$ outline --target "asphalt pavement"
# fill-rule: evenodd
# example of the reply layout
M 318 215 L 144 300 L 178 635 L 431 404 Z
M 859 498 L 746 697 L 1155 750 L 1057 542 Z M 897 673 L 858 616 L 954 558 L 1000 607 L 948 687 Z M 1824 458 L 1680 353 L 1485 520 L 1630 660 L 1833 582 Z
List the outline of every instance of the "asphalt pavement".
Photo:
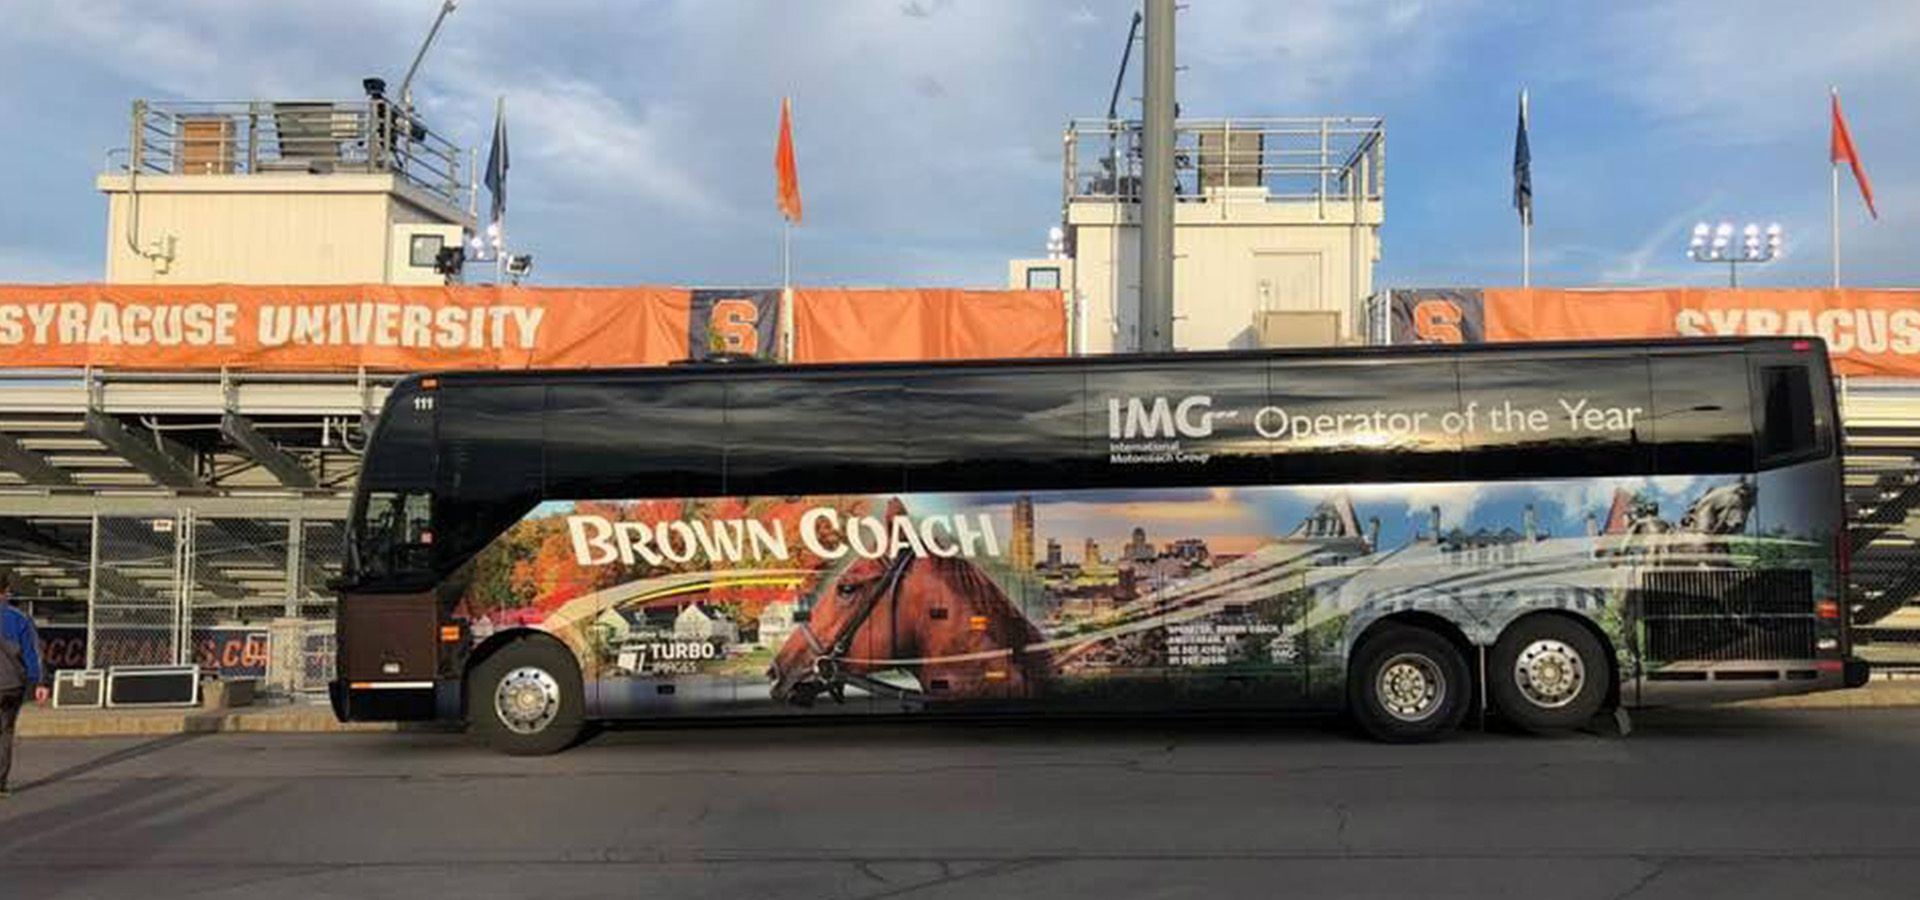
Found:
M 1920 897 L 1920 710 L 1789 710 L 1749 708 L 1640 714 L 1633 736 L 1470 734 L 1440 745 L 1401 747 L 1364 743 L 1335 724 L 1220 721 L 797 724 L 635 729 L 611 732 L 560 756 L 524 760 L 493 755 L 452 734 L 207 734 L 24 741 L 12 799 L 0 803 L 0 897 L 570 897 L 863 898 L 1260 897 Z

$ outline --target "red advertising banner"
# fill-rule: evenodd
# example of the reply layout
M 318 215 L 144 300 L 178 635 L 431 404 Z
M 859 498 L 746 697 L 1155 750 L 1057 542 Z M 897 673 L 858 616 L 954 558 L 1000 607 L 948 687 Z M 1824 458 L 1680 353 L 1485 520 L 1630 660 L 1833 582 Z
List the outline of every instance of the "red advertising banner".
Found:
M 1393 291 L 1393 343 L 1507 341 L 1697 336 L 1819 336 L 1827 342 L 1837 373 L 1859 376 L 1920 377 L 1920 289 L 1733 289 L 1677 288 L 1636 290 L 1591 290 L 1486 288 Z
M 293 370 L 573 367 L 661 364 L 687 356 L 690 294 L 685 289 L 652 287 L 580 288 L 333 286 L 183 286 L 64 285 L 0 287 L 0 364 L 13 367 L 99 367 L 153 369 L 231 368 Z
M 0 366 L 182 370 L 230 368 L 274 371 L 583 368 L 658 365 L 719 352 L 771 356 L 777 346 L 780 292 L 776 289 L 704 290 L 647 286 L 599 288 L 476 286 L 439 287 L 351 286 L 135 286 L 89 285 L 0 286 Z M 803 290 L 796 291 L 798 361 L 823 361 L 1060 355 L 1066 352 L 1063 304 L 1057 291 Z
M 823 362 L 1061 356 L 1067 353 L 1064 301 L 1061 292 L 1038 290 L 881 289 L 796 289 L 795 294 L 795 362 Z

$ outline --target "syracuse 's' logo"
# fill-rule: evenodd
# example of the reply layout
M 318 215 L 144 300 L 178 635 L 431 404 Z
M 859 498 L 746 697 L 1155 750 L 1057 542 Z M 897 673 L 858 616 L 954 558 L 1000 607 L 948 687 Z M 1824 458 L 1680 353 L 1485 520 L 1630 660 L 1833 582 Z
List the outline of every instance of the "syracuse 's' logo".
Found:
M 760 352 L 759 339 L 759 306 L 751 300 L 741 299 L 721 299 L 714 304 L 709 321 L 710 349 L 716 352 L 756 355 Z
M 1170 438 L 1174 437 L 1201 438 L 1212 436 L 1213 417 L 1210 395 L 1194 395 L 1180 399 L 1177 404 L 1164 397 L 1144 398 L 1109 398 L 1109 439 L 1116 440 L 1143 438 Z
M 1423 343 L 1464 343 L 1463 321 L 1464 313 L 1459 304 L 1449 299 L 1426 299 L 1415 305 L 1411 315 L 1416 341 Z

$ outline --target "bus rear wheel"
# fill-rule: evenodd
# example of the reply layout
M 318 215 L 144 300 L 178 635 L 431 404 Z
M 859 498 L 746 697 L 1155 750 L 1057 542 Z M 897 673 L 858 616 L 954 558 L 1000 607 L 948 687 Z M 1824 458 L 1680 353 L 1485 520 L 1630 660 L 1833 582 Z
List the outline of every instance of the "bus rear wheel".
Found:
M 1369 736 L 1385 742 L 1402 743 L 1429 741 L 1445 736 L 1457 727 L 1468 710 L 1471 692 L 1468 664 L 1453 642 L 1432 631 L 1412 626 L 1389 624 L 1361 643 L 1350 660 L 1348 680 L 1348 705 L 1357 723 Z
M 1608 691 L 1612 668 L 1600 641 L 1582 625 L 1558 615 L 1535 615 L 1515 623 L 1498 639 L 1489 658 L 1489 692 L 1494 705 L 1504 717 L 1526 732 L 1543 733 L 1585 726 L 1600 710 Z
M 541 638 L 527 638 L 509 644 L 486 658 L 471 672 L 467 717 L 490 748 L 512 755 L 545 755 L 563 750 L 579 739 L 585 730 L 584 697 L 578 666 L 572 654 L 557 642 Z

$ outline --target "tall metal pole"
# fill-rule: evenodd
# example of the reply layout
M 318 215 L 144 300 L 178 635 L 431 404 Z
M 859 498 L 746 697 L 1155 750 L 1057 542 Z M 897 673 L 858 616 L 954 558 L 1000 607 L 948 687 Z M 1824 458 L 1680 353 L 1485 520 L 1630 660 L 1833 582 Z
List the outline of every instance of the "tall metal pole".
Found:
M 1830 163 L 1831 177 L 1831 241 L 1832 287 L 1838 289 L 1841 285 L 1840 240 L 1839 205 L 1839 191 L 1840 177 L 1837 163 Z
M 1142 143 L 1144 177 L 1140 227 L 1139 350 L 1147 352 L 1173 351 L 1174 273 L 1175 0 L 1145 0 L 1145 79 Z
M 458 0 L 444 0 L 431 28 L 416 53 L 402 81 L 398 94 L 401 103 L 410 119 L 413 109 L 411 85 L 428 51 L 432 45 L 447 16 L 453 12 L 457 6 Z
M 1531 287 L 1531 234 L 1532 220 L 1531 197 L 1529 193 L 1527 208 L 1522 210 L 1521 215 L 1523 230 L 1523 270 L 1522 287 Z M 1523 88 L 1520 98 L 1520 111 L 1521 127 L 1523 131 L 1528 128 L 1530 111 L 1528 92 Z M 1531 191 L 1529 174 L 1529 191 Z
M 1830 179 L 1831 183 L 1830 202 L 1832 288 L 1839 288 L 1841 279 L 1839 205 L 1839 177 L 1838 160 L 1833 159 L 1830 151 Z M 1830 85 L 1830 97 L 1836 111 L 1838 102 L 1837 86 Z

